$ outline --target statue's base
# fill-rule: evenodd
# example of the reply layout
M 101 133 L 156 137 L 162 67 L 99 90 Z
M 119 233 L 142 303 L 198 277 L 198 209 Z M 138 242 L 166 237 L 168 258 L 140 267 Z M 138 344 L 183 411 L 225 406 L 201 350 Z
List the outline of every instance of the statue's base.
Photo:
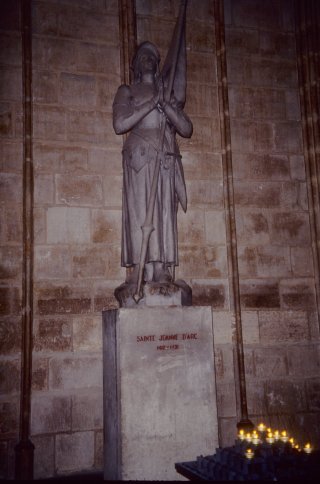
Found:
M 151 307 L 160 306 L 192 306 L 192 289 L 182 280 L 176 280 L 178 281 L 165 283 L 157 282 L 152 282 L 143 284 L 142 289 L 142 297 L 137 303 L 134 298 L 136 290 L 136 285 L 134 284 L 124 283 L 115 289 L 114 294 L 121 308 L 135 308 L 143 306 Z
M 212 453 L 218 445 L 218 428 L 216 404 L 212 312 L 210 307 L 183 307 L 140 307 L 133 309 L 127 308 L 103 311 L 104 418 L 104 479 L 109 480 L 178 480 L 183 478 L 175 470 L 175 463 L 192 459 L 200 452 L 205 455 Z

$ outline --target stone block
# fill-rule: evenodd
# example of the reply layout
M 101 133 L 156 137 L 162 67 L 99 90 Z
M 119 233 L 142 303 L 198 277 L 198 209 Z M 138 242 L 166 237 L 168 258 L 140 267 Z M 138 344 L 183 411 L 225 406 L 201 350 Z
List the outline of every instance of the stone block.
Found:
M 237 118 L 231 118 L 230 122 L 231 130 L 231 140 L 232 146 L 237 147 L 237 151 L 245 153 L 255 151 L 256 127 L 256 123 L 254 121 L 245 119 Z
M 243 0 L 239 2 L 234 1 L 231 3 L 234 22 L 237 26 L 256 28 L 258 27 L 263 28 L 274 29 L 276 30 L 280 28 L 281 24 L 281 4 L 273 0 L 270 1 L 261 5 L 259 0 Z
M 22 177 L 20 174 L 6 173 L 0 173 L 0 202 L 12 202 L 21 203 L 22 199 Z
M 33 99 L 35 103 L 42 103 L 49 104 L 58 103 L 58 98 L 59 94 L 58 87 L 58 74 L 54 72 L 47 70 L 36 70 L 33 75 Z M 47 8 L 48 4 L 45 4 L 46 9 Z
M 120 246 L 103 246 L 89 247 L 74 251 L 73 262 L 73 273 L 74 277 L 104 277 L 108 276 L 108 279 L 120 278 L 121 276 L 120 259 L 121 261 L 120 252 Z
M 41 139 L 46 141 L 51 140 L 58 141 L 65 140 L 66 134 L 66 114 L 63 108 L 57 107 L 47 106 L 43 106 L 38 104 L 34 104 L 33 118 L 34 122 L 34 131 L 33 131 L 35 139 Z
M 283 123 L 277 122 L 275 125 L 275 147 L 277 151 L 281 151 L 288 152 L 294 154 L 299 154 L 303 152 L 303 148 L 302 133 L 301 123 L 296 121 L 281 122 Z
M 82 148 L 78 147 L 73 147 L 69 148 L 65 148 L 63 151 L 63 159 L 61 160 L 60 171 L 64 173 L 71 174 L 75 174 L 79 175 L 87 173 L 88 169 L 88 154 L 87 149 Z
M 253 151 L 255 152 L 274 151 L 274 130 L 273 123 L 266 121 L 260 122 L 255 123 L 255 136 L 253 142 Z
M 21 66 L 21 47 L 22 49 L 21 40 L 21 34 L 19 33 L 15 34 L 2 31 L 0 35 L 0 61 L 3 66 L 3 64 Z
M 22 151 L 22 143 L 18 140 L 13 140 L 7 141 L 3 140 L 0 147 L 0 153 L 1 157 L 0 164 L 1 171 L 9 173 L 15 172 L 16 173 L 22 173 L 22 167 L 23 163 L 22 158 L 23 158 Z
M 205 211 L 205 229 L 206 243 L 209 245 L 226 245 L 226 227 L 225 212 L 221 210 L 222 211 L 213 211 Z
M 245 76 L 246 62 L 247 61 L 242 58 L 238 56 L 240 55 L 233 55 L 230 53 L 227 57 L 227 66 L 228 78 L 230 81 L 230 83 L 240 85 L 238 84 L 243 84 Z
M 22 77 L 21 68 L 12 66 L 2 66 L 1 70 L 2 70 L 1 76 L 0 91 L 0 99 L 8 101 L 14 101 L 21 102 L 22 96 Z
M 96 80 L 97 101 L 97 105 L 100 110 L 104 110 L 110 112 L 112 111 L 112 106 L 115 94 L 118 86 L 116 82 L 110 82 L 110 78 L 106 76 L 99 76 Z
M 88 208 L 68 207 L 49 207 L 47 211 L 47 242 L 50 244 L 81 244 L 90 242 L 90 212 Z
M 221 382 L 217 382 L 217 406 L 219 418 L 224 417 L 222 418 L 229 417 L 236 417 L 236 405 L 235 386 L 234 382 L 229 382 L 225 383 Z
M 55 470 L 54 463 L 54 435 L 50 436 L 32 436 L 32 441 L 35 447 L 34 456 L 34 479 L 40 479 L 51 478 L 54 474 Z
M 209 180 L 216 179 L 221 180 L 222 176 L 222 162 L 221 155 L 214 153 L 197 152 L 189 151 L 184 151 L 182 159 L 186 180 L 192 180 L 190 181 L 201 180 Z
M 0 324 L 0 351 L 1 355 L 6 355 L 18 353 L 21 349 L 21 324 L 20 317 L 13 318 L 12 315 L 10 318 L 6 318 L 2 317 Z M 0 300 L 1 302 L 3 293 L 0 288 Z M 0 303 L 0 309 L 2 303 Z
M 39 315 L 66 314 L 86 314 L 91 312 L 91 298 L 86 296 L 82 294 L 81 290 L 79 295 L 76 290 L 75 293 L 69 295 L 65 295 L 63 290 L 60 295 L 58 289 L 55 294 L 54 290 L 52 296 L 48 295 L 41 296 L 41 293 L 38 297 L 38 302 L 37 307 Z
M 7 397 L 0 401 L 0 435 L 1 439 L 8 438 L 14 434 L 16 437 L 19 427 L 19 397 L 11 397 L 10 399 Z
M 58 203 L 63 203 L 69 205 L 74 205 L 97 206 L 102 205 L 103 200 L 102 183 L 101 177 L 97 175 L 81 175 L 73 176 L 71 179 L 63 175 L 56 175 L 55 179 L 56 187 L 56 198 Z
M 281 185 L 277 183 L 273 182 L 263 182 L 237 181 L 234 185 L 235 201 L 236 205 L 242 206 L 262 208 L 271 208 L 280 206 L 280 201 Z
M 70 277 L 71 271 L 71 257 L 68 251 L 64 247 L 50 246 L 39 246 L 35 248 L 35 275 L 40 279 L 55 279 L 66 278 Z
M 319 375 L 320 363 L 320 353 L 318 345 L 312 345 L 301 344 L 297 345 L 291 346 L 287 348 L 288 361 L 289 375 L 308 378 L 316 377 Z
M 276 245 L 302 246 L 310 244 L 310 230 L 309 217 L 308 213 L 302 212 L 294 212 L 274 212 L 272 215 L 271 225 L 270 230 L 271 228 L 272 243 Z
M 102 388 L 102 362 L 100 357 L 96 356 L 75 356 L 61 358 L 57 357 L 51 358 L 49 365 L 49 388 L 55 390 L 65 390 L 98 387 Z
M 257 58 L 255 59 L 250 59 L 250 64 L 247 63 L 245 71 L 245 78 L 244 82 L 248 85 L 260 87 L 266 86 L 277 88 L 296 88 L 297 84 L 297 71 L 295 61 L 285 61 L 281 59 L 269 58 L 271 59 Z
M 214 53 L 209 53 L 189 52 L 188 55 L 187 67 L 188 71 L 188 82 L 193 82 L 197 83 L 200 82 L 208 84 L 212 84 L 216 83 L 216 61 Z
M 313 411 L 319 412 L 320 406 L 320 382 L 319 378 L 311 378 L 306 380 L 306 392 L 307 396 L 308 408 L 309 410 L 315 412 Z
M 21 368 L 20 360 L 4 360 L 0 362 L 0 395 L 7 395 L 13 393 L 18 393 L 20 386 L 20 366 Z
M 46 242 L 46 209 L 41 207 L 34 207 L 33 214 L 34 237 L 34 241 L 35 245 L 41 244 L 45 244 Z
M 100 45 L 95 43 L 85 42 L 78 42 L 75 44 L 76 52 L 77 71 L 98 74 L 105 74 L 113 85 L 115 86 L 114 95 L 119 84 L 120 74 L 120 60 L 118 47 L 108 46 L 108 48 L 104 45 Z
M 259 314 L 259 321 L 261 342 L 266 344 L 282 342 L 296 342 L 310 339 L 309 338 L 309 330 L 307 314 L 303 311 L 261 311 Z
M 219 443 L 221 447 L 226 447 L 234 445 L 235 441 L 237 437 L 237 426 L 238 419 L 234 417 L 232 418 L 228 417 L 230 418 L 219 418 L 219 427 L 220 441 Z M 212 453 L 214 451 L 211 451 L 211 455 Z
M 41 143 L 34 142 L 33 149 L 33 153 L 34 169 L 37 174 L 44 173 L 49 173 L 51 174 L 59 172 L 63 159 L 63 150 L 53 144 Z
M 118 150 L 110 149 L 106 149 L 102 147 L 91 147 L 88 151 L 88 168 L 91 173 L 97 173 L 101 175 L 108 175 L 110 178 L 114 176 L 118 177 L 121 176 L 122 170 L 122 163 L 121 154 Z
M 193 459 L 200 446 L 202 452 L 207 452 L 218 444 L 218 424 L 215 411 L 215 385 L 213 359 L 212 317 L 210 308 L 176 307 L 159 308 L 127 309 L 104 312 L 104 364 L 106 369 L 104 382 L 105 404 L 105 478 L 166 480 L 177 479 L 173 464 L 181 458 L 181 445 L 183 448 L 183 460 Z M 121 398 L 115 387 L 115 383 L 121 391 Z M 120 463 L 115 455 L 118 447 Z M 133 374 L 141 377 L 132 379 Z
M 64 351 L 71 350 L 72 346 L 72 323 L 69 319 L 61 318 L 51 318 L 45 319 L 44 318 L 35 321 L 34 328 L 34 349 L 37 351 Z
M 252 311 L 242 311 L 241 314 L 242 328 L 243 338 L 243 342 L 245 345 L 258 344 L 260 343 L 259 327 L 258 312 Z
M 43 391 L 48 389 L 48 360 L 45 358 L 35 358 L 34 356 L 32 366 L 32 391 Z
M 213 247 L 181 246 L 179 250 L 179 278 L 214 278 L 218 277 L 218 278 L 226 276 L 227 270 L 226 251 L 225 247 Z
M 1 15 L 0 28 L 4 30 L 13 31 L 19 30 L 20 26 L 20 17 L 19 13 L 20 13 L 19 7 L 20 7 L 18 0 L 14 0 L 12 1 L 3 3 L 1 10 Z
M 98 243 L 105 242 L 103 243 L 111 244 L 120 243 L 121 239 L 121 210 L 106 210 L 98 209 L 92 211 L 92 227 L 93 233 L 92 238 L 93 242 Z
M 10 314 L 11 304 L 11 300 L 10 302 L 11 296 L 11 291 L 9 287 L 0 287 L 0 312 L 1 316 L 6 316 Z
M 21 275 L 22 253 L 22 249 L 19 247 L 10 246 L 0 247 L 0 279 L 13 279 Z
M 192 279 L 192 304 L 195 306 L 211 306 L 216 309 L 222 309 L 228 307 L 228 282 L 219 280 L 209 279 Z
M 302 279 L 297 279 L 285 280 L 281 281 L 280 288 L 280 292 L 281 304 L 284 309 L 303 310 L 311 310 L 316 307 L 316 301 L 314 280 L 301 278 Z
M 219 151 L 221 143 L 220 136 L 220 127 L 218 118 L 206 117 L 208 118 L 197 116 L 192 116 L 193 126 L 193 133 L 191 139 L 185 138 L 179 138 L 179 144 L 181 148 L 181 151 L 187 151 L 192 150 L 197 152 L 202 150 L 206 152 Z
M 94 464 L 94 432 L 75 432 L 77 433 L 65 434 L 61 434 L 56 436 L 55 460 L 57 473 L 65 474 L 67 472 L 74 472 L 82 470 L 86 470 L 92 468 Z
M 292 179 L 303 181 L 306 179 L 305 166 L 305 161 L 303 156 L 301 155 L 291 155 L 290 158 L 290 167 L 291 175 Z
M 267 414 L 266 400 L 265 393 L 264 383 L 260 381 L 252 381 L 248 379 L 246 381 L 246 388 L 247 398 L 248 412 L 250 416 L 250 420 L 254 415 L 263 415 Z
M 33 40 L 33 63 L 35 67 L 46 69 L 50 66 L 50 69 L 54 71 L 60 71 L 61 69 L 65 69 L 69 71 L 75 69 L 77 65 L 77 44 L 67 39 L 66 40 L 55 37 L 48 38 L 35 36 Z
M 286 355 L 283 350 L 283 348 L 273 347 L 261 347 L 254 350 L 254 354 L 255 376 L 259 378 L 273 378 L 286 377 L 288 372 L 287 369 L 287 360 Z
M 234 335 L 235 324 L 234 317 L 231 312 L 223 311 L 213 311 L 213 320 L 214 342 L 215 345 L 232 344 L 233 339 Z
M 52 175 L 35 175 L 34 180 L 34 201 L 35 205 L 53 204 L 54 200 L 54 181 Z
M 233 54 L 237 53 L 242 56 L 246 55 L 259 54 L 259 32 L 256 30 L 249 30 L 233 28 L 226 28 L 226 43 L 228 55 L 229 55 L 229 52 Z
M 17 243 L 22 244 L 22 209 L 21 205 L 14 205 L 16 206 L 5 207 L 4 214 L 2 218 L 3 222 L 4 237 L 5 243 Z
M 294 90 L 290 90 L 286 91 L 285 95 L 286 97 L 286 118 L 289 120 L 299 121 L 301 118 L 300 99 L 299 95 L 299 91 L 300 90 L 296 89 Z
M 266 57 L 275 58 L 273 57 L 278 56 L 283 59 L 294 60 L 296 53 L 294 46 L 295 41 L 293 33 L 284 32 L 260 31 L 259 42 L 260 52 L 262 56 Z
M 193 83 L 189 82 L 187 86 L 187 92 L 186 96 L 188 100 L 186 111 L 193 120 L 193 116 L 207 116 L 205 117 L 215 116 L 218 110 L 218 95 L 217 88 L 211 86 L 207 84 Z
M 14 116 L 13 107 L 10 105 L 6 103 L 1 103 L 0 106 L 0 136 L 3 137 L 12 137 L 14 133 L 13 131 L 14 129 Z
M 119 37 L 117 17 L 108 16 L 101 12 L 97 12 L 95 8 L 88 9 L 64 7 L 61 11 L 59 19 L 59 32 L 62 37 L 78 39 L 82 39 L 114 44 L 116 44 L 116 40 Z
M 39 434 L 46 434 L 67 431 L 71 431 L 71 399 L 69 396 L 46 394 L 34 394 L 31 403 L 31 433 L 36 435 Z
M 70 110 L 67 113 L 67 138 L 69 142 L 101 144 L 112 146 L 113 148 L 119 147 L 119 151 L 121 151 L 122 145 L 122 137 L 115 135 L 112 125 L 112 118 L 111 113 L 102 112 L 95 110 L 86 111 L 77 109 L 78 110 Z
M 236 222 L 237 238 L 239 245 L 249 244 L 260 245 L 265 245 L 270 244 L 269 221 L 269 215 L 268 211 L 259 209 L 260 210 L 248 209 L 239 209 L 236 213 Z
M 215 357 L 214 355 L 215 363 L 215 371 L 217 382 L 228 381 L 233 381 L 234 377 L 234 368 L 233 349 L 232 344 L 215 344 L 215 350 L 214 348 Z
M 80 431 L 98 429 L 103 428 L 103 395 L 102 390 L 93 391 L 91 388 L 90 391 L 85 394 L 78 393 L 72 397 L 72 431 Z
M 187 180 L 186 184 L 187 186 L 187 190 L 188 198 L 190 206 L 196 207 L 223 209 L 223 187 L 221 181 L 211 180 L 193 180 L 192 182 Z
M 65 73 L 61 73 L 60 78 L 60 94 L 59 98 L 61 103 L 68 106 L 83 106 L 92 107 L 96 105 L 96 81 L 94 76 L 88 75 L 82 75 Z
M 123 183 L 122 180 L 122 176 L 115 176 L 111 177 L 106 175 L 103 180 L 104 201 L 104 205 L 111 209 L 121 209 L 122 205 L 122 187 Z
M 96 281 L 94 285 L 94 311 L 99 313 L 103 310 L 112 309 L 117 309 L 119 306 L 118 302 L 115 298 L 114 293 L 115 287 L 121 285 L 125 278 L 125 268 L 122 268 L 122 276 L 119 280 L 105 281 Z
M 286 247 L 264 246 L 250 247 L 238 246 L 239 264 L 239 272 L 242 277 L 254 276 L 261 277 L 288 277 L 291 273 L 290 250 Z
M 60 10 L 59 6 L 54 3 L 50 2 L 48 3 L 37 3 L 36 7 L 33 12 L 33 29 L 35 33 L 42 35 L 55 36 L 59 36 L 59 16 Z
M 103 431 L 96 431 L 95 434 L 95 455 L 94 464 L 95 468 L 100 469 L 102 470 L 103 468 Z
M 73 347 L 74 351 L 100 351 L 102 347 L 101 332 L 101 317 L 97 316 L 95 317 L 92 316 L 83 318 L 78 317 L 73 319 Z
M 290 180 L 290 164 L 287 156 L 277 155 L 263 154 L 265 155 L 259 155 L 255 153 L 254 155 L 249 155 L 250 171 L 250 178 L 257 180 L 264 180 L 268 181 L 275 180 Z
M 204 217 L 203 211 L 190 209 L 185 214 L 181 209 L 179 212 L 178 223 L 178 227 L 179 239 L 183 241 L 185 245 L 203 245 L 205 236 Z
M 266 381 L 266 397 L 268 412 L 269 415 L 276 414 L 274 415 L 289 414 L 296 414 L 299 412 L 306 410 L 306 398 L 303 387 L 303 382 L 283 380 Z
M 4 441 L 0 442 L 0 479 L 5 480 L 9 479 L 8 470 L 8 442 Z

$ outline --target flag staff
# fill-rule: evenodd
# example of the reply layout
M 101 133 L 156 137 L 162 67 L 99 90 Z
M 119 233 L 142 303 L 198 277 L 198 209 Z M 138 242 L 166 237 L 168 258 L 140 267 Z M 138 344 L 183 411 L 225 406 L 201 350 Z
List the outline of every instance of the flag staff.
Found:
M 145 220 L 141 228 L 142 230 L 142 240 L 139 265 L 138 281 L 137 282 L 136 291 L 133 298 L 137 304 L 143 296 L 141 289 L 142 280 L 148 246 L 151 233 L 154 229 L 153 222 L 153 216 L 154 210 L 159 176 L 161 159 L 160 154 L 163 150 L 166 124 L 166 118 L 165 113 L 162 113 L 162 120 L 155 166 L 150 193 L 146 216 Z M 179 51 L 185 18 L 187 4 L 187 0 L 181 0 L 180 7 L 177 23 L 177 28 L 174 32 L 176 35 L 173 53 L 173 58 L 170 70 L 170 73 L 168 85 L 164 93 L 164 99 L 165 103 L 170 102 L 177 64 Z

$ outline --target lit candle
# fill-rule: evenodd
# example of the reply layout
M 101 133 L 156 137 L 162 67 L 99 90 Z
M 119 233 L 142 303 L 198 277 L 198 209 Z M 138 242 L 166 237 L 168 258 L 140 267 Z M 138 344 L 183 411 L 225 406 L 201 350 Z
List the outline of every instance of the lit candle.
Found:
M 259 436 L 258 435 L 256 431 L 254 430 L 252 434 L 252 443 L 256 445 L 260 442 Z
M 281 441 L 285 442 L 289 441 L 288 440 L 287 432 L 286 431 L 282 431 L 281 434 Z
M 280 434 L 278 430 L 275 430 L 273 435 L 274 435 L 275 440 L 279 440 L 280 436 Z
M 251 442 L 252 440 L 251 434 L 249 433 L 247 433 L 245 438 L 247 442 Z
M 295 443 L 294 445 L 294 439 L 292 438 L 290 438 L 289 441 L 294 448 Z
M 264 432 L 266 429 L 266 428 L 265 424 L 261 423 L 258 425 L 258 429 L 260 432 Z
M 274 438 L 272 432 L 268 432 L 267 437 L 266 439 L 269 444 L 270 442 L 270 444 L 274 442 L 275 439 Z
M 304 452 L 308 453 L 308 454 L 312 452 L 312 449 L 310 443 L 307 443 L 304 448 L 304 450 L 303 448 Z
M 252 449 L 248 448 L 245 453 L 245 454 L 248 459 L 252 459 L 254 457 L 254 453 L 253 453 Z
M 241 429 L 239 432 L 238 436 L 240 440 L 244 440 L 245 438 L 244 430 Z

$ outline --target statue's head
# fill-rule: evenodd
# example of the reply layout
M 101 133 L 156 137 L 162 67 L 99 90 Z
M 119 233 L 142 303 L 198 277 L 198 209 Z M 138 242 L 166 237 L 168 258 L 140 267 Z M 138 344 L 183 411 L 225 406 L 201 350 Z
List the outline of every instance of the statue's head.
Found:
M 146 53 L 150 55 L 150 52 L 154 56 L 156 63 L 156 69 L 155 76 L 158 77 L 159 75 L 159 71 L 160 55 L 155 45 L 147 41 L 140 44 L 135 55 L 132 63 L 133 75 L 133 82 L 136 84 L 141 81 L 141 65 L 140 67 L 142 56 L 146 54 Z

